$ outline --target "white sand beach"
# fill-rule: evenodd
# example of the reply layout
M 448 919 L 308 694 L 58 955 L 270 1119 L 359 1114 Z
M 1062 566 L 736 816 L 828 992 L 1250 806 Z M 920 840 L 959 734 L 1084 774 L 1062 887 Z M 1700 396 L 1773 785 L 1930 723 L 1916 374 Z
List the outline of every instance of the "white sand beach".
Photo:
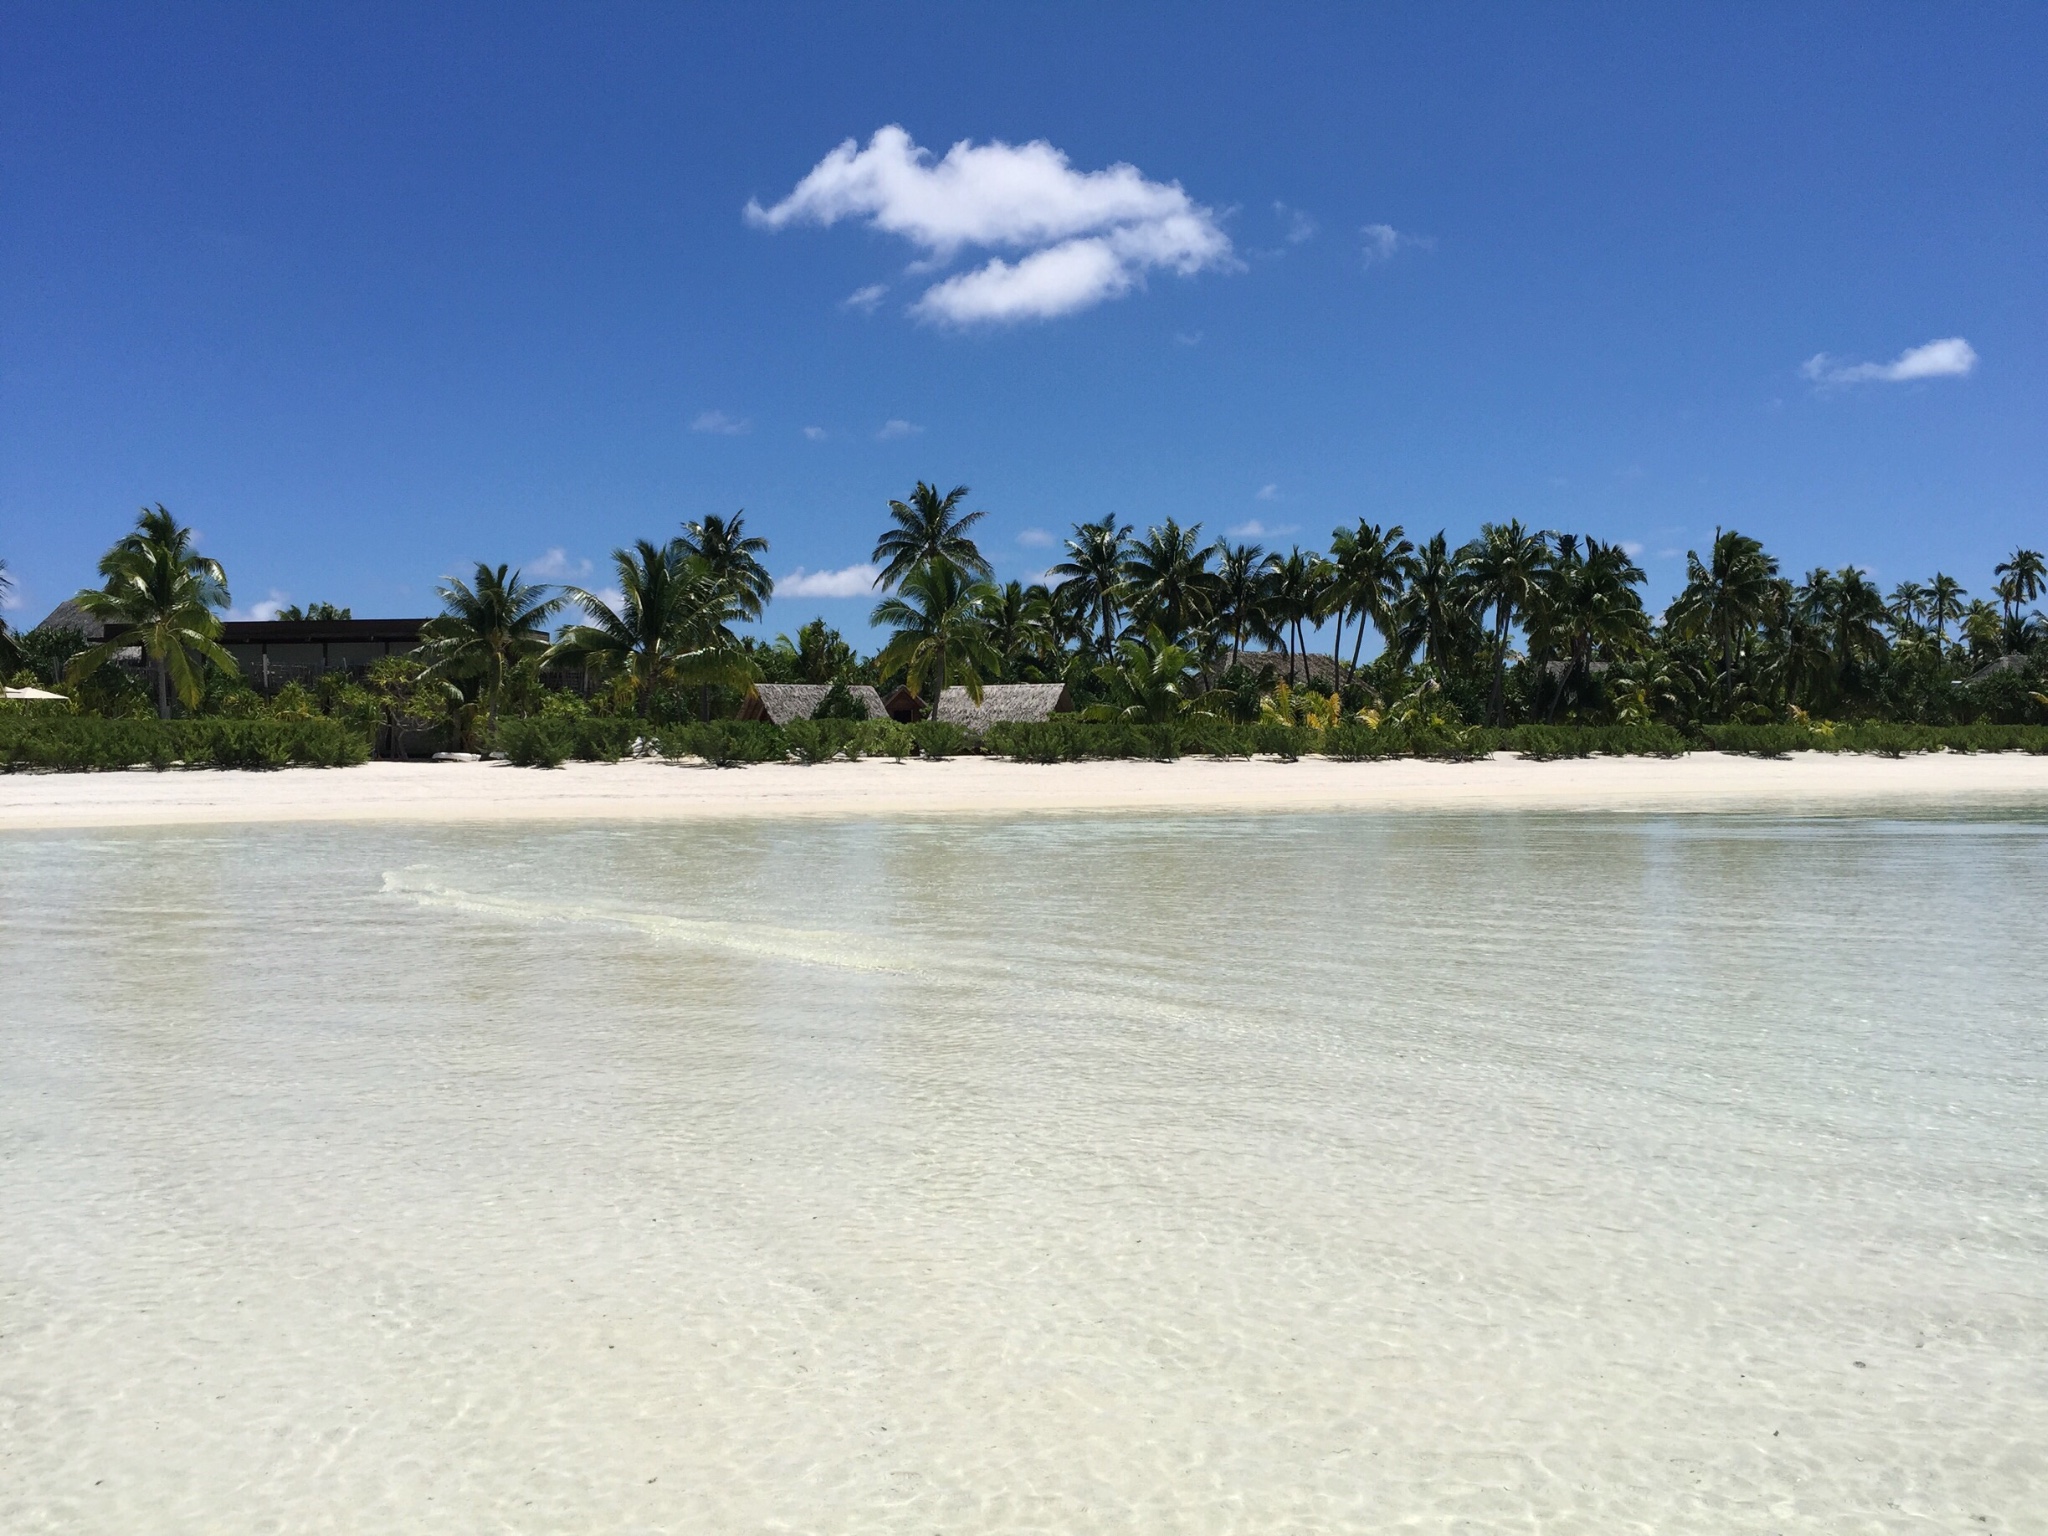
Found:
M 938 762 L 875 760 L 814 766 L 762 765 L 723 770 L 658 762 L 574 763 L 555 770 L 519 769 L 500 763 L 376 763 L 345 769 L 18 774 L 0 776 L 0 830 L 262 823 L 365 822 L 547 822 L 1046 813 L 1315 811 L 1547 811 L 1819 813 L 2048 807 L 2048 756 L 1938 754 L 1895 758 L 1807 753 L 1774 760 L 1700 753 L 1677 759 L 1608 758 L 1533 763 L 1505 754 L 1477 763 L 1212 760 L 1035 765 L 971 757 Z

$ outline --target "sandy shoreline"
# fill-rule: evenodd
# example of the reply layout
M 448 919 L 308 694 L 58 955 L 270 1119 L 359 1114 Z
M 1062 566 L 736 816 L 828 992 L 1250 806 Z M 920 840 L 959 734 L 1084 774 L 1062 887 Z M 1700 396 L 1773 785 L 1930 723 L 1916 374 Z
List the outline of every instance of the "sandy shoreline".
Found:
M 1033 765 L 973 757 L 934 763 L 875 760 L 814 766 L 764 765 L 728 770 L 633 761 L 529 771 L 500 764 L 375 763 L 342 770 L 196 771 L 0 775 L 0 831 L 253 823 L 368 822 L 549 822 L 1046 813 L 1355 811 L 1908 812 L 2048 809 L 2048 757 L 1927 755 L 1903 758 L 1812 754 L 1767 760 L 1702 753 L 1672 760 L 1641 758 L 1527 762 L 1505 755 L 1477 763 L 1206 760 Z

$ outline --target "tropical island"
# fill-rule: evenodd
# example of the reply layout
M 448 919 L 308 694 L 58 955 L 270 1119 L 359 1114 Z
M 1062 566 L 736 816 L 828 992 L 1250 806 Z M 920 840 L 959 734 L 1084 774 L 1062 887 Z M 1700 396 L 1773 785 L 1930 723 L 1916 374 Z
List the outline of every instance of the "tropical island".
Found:
M 1364 521 L 1334 529 L 1327 548 L 1270 551 L 1167 520 L 1140 533 L 1112 518 L 1074 524 L 1044 582 L 996 584 L 963 487 L 921 483 L 889 507 L 873 551 L 881 647 L 865 656 L 821 618 L 768 642 L 742 629 L 762 617 L 775 586 L 744 513 L 687 522 L 674 536 L 613 551 L 610 592 L 532 582 L 504 562 L 441 583 L 442 612 L 423 620 L 365 621 L 327 603 L 234 624 L 227 574 L 165 507 L 147 508 L 98 564 L 101 579 L 25 634 L 0 629 L 0 760 L 10 769 L 339 766 L 385 759 L 495 759 L 531 767 L 632 758 L 715 766 L 977 756 L 1031 763 L 1113 759 L 1426 760 L 1458 763 L 1509 752 L 1527 760 L 1724 753 L 2048 753 L 2048 620 L 2033 606 L 2048 586 L 2042 553 L 2021 547 L 1993 570 L 1985 597 L 1943 571 L 1881 592 L 1854 563 L 1790 578 L 1757 539 L 1728 528 L 1687 559 L 1687 583 L 1661 615 L 1644 606 L 1645 573 L 1623 545 L 1492 522 L 1463 544 Z

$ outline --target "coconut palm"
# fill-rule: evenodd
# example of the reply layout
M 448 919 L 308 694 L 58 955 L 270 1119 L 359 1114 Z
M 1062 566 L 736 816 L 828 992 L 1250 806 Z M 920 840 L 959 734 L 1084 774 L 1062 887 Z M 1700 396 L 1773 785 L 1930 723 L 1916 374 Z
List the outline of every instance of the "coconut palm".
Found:
M 773 592 L 774 580 L 759 557 L 769 550 L 768 539 L 745 534 L 743 509 L 727 520 L 712 513 L 699 521 L 685 523 L 678 542 L 685 556 L 700 561 L 707 572 L 726 589 L 735 618 L 749 622 L 759 620 Z M 710 720 L 712 683 L 700 682 L 699 706 L 700 720 Z
M 21 667 L 25 663 L 25 659 L 4 617 L 5 604 L 13 584 L 4 560 L 0 560 L 0 666 L 10 670 Z
M 1051 567 L 1048 574 L 1062 578 L 1055 590 L 1060 597 L 1093 614 L 1101 634 L 1102 653 L 1111 652 L 1116 623 L 1123 610 L 1123 583 L 1130 524 L 1118 524 L 1113 517 L 1105 517 L 1097 523 L 1075 523 L 1073 534 L 1065 542 L 1067 558 Z
M 1196 657 L 1187 649 L 1170 641 L 1159 625 L 1150 625 L 1143 640 L 1130 635 L 1117 642 L 1117 660 L 1097 667 L 1096 676 L 1109 696 L 1108 702 L 1091 705 L 1084 713 L 1089 720 L 1163 724 L 1190 710 L 1196 675 Z
M 658 689 L 667 684 L 695 682 L 707 690 L 713 683 L 744 683 L 751 673 L 729 625 L 744 612 L 730 577 L 718 574 L 680 538 L 660 547 L 642 538 L 630 549 L 614 549 L 612 559 L 621 599 L 616 608 L 583 588 L 569 587 L 564 594 L 584 612 L 589 622 L 567 628 L 547 653 L 547 660 L 607 657 L 623 667 L 634 680 L 636 712 L 646 717 Z
M 1928 595 L 1927 589 L 1917 581 L 1907 580 L 1897 584 L 1886 599 L 1888 621 L 1896 632 L 1902 635 L 1909 634 L 1922 628 Z
M 960 514 L 959 507 L 970 491 L 962 484 L 941 496 L 934 486 L 919 481 L 908 502 L 893 500 L 888 504 L 892 526 L 879 538 L 871 558 L 880 568 L 875 585 L 887 588 L 900 586 L 911 573 L 922 566 L 939 563 L 951 565 L 968 581 L 990 579 L 992 569 L 967 531 L 986 515 L 981 510 Z
M 1968 594 L 1955 579 L 1943 573 L 1937 573 L 1928 585 L 1924 602 L 1924 615 L 1935 631 L 1938 649 L 1946 650 L 1946 625 L 1960 620 L 1965 610 L 1963 600 Z
M 1383 647 L 1391 645 L 1396 623 L 1395 617 L 1413 550 L 1400 524 L 1385 529 L 1361 519 L 1354 530 L 1333 530 L 1331 561 L 1334 568 L 1330 597 L 1337 620 L 1332 677 L 1337 675 L 1336 659 L 1341 649 L 1345 612 L 1355 613 L 1359 620 L 1351 655 L 1351 670 L 1356 673 L 1368 624 L 1379 631 Z
M 2009 560 L 1994 566 L 1994 574 L 2000 578 L 1995 589 L 2010 619 L 2016 616 L 2020 607 L 2037 599 L 2048 586 L 2048 567 L 2041 552 L 2022 548 L 2016 550 Z
M 543 584 L 524 583 L 519 570 L 478 562 L 471 585 L 451 576 L 438 588 L 445 612 L 423 626 L 421 652 L 433 678 L 483 677 L 489 729 L 495 735 L 501 691 L 507 670 L 521 661 L 549 650 L 546 622 L 565 601 Z
M 1137 623 L 1149 630 L 1156 627 L 1171 639 L 1178 640 L 1209 618 L 1213 605 L 1213 574 L 1207 569 L 1213 550 L 1199 545 L 1200 523 L 1183 528 L 1171 516 L 1132 544 L 1123 564 L 1124 599 Z
M 1696 552 L 1688 552 L 1688 584 L 1668 610 L 1666 623 L 1681 637 L 1703 637 L 1711 642 L 1719 658 L 1720 687 L 1724 709 L 1732 699 L 1738 652 L 1764 617 L 1776 593 L 1778 562 L 1767 554 L 1759 542 L 1731 530 L 1717 529 L 1708 560 L 1703 562 Z
M 1426 666 L 1438 674 L 1449 668 L 1462 649 L 1472 627 L 1457 556 L 1448 547 L 1446 535 L 1440 530 L 1407 562 L 1407 587 L 1395 615 L 1395 652 L 1405 664 L 1420 649 Z
M 1580 698 L 1589 690 L 1596 659 L 1610 662 L 1647 642 L 1650 627 L 1637 590 L 1647 576 L 1621 546 L 1587 538 L 1582 549 L 1576 536 L 1559 536 L 1557 552 L 1528 619 L 1532 656 L 1554 657 L 1564 665 L 1550 696 L 1549 717 L 1566 697 Z
M 900 581 L 897 592 L 876 605 L 869 622 L 894 632 L 874 663 L 884 677 L 902 669 L 912 697 L 922 700 L 929 695 L 934 708 L 950 681 L 958 681 L 978 705 L 984 679 L 1000 675 L 1002 661 L 986 638 L 985 619 L 995 593 L 987 583 L 971 580 L 951 560 L 933 560 L 910 570 Z
M 1213 588 L 1214 622 L 1219 632 L 1230 635 L 1232 665 L 1236 664 L 1248 637 L 1273 637 L 1267 614 L 1270 581 L 1266 554 L 1259 546 L 1250 544 L 1228 545 L 1219 540 L 1212 551 L 1217 563 Z
M 1051 628 L 1051 596 L 1041 584 L 1028 586 L 1014 579 L 1003 586 L 986 607 L 986 639 L 1001 660 L 1003 678 L 1016 680 L 1024 668 L 1042 662 L 1057 646 Z
M 202 663 L 209 661 L 229 675 L 239 675 L 233 659 L 219 643 L 221 624 L 218 614 L 231 600 L 220 564 L 195 552 L 190 533 L 161 504 L 140 513 L 135 531 L 124 537 L 98 563 L 104 586 L 78 593 L 77 604 L 104 627 L 103 641 L 76 654 L 66 673 L 76 683 L 125 650 L 139 647 L 154 673 L 158 717 L 169 718 L 172 691 L 187 709 L 197 708 L 204 691 Z
M 1306 662 L 1304 626 L 1322 617 L 1322 604 L 1329 585 L 1331 566 L 1321 555 L 1306 553 L 1297 546 L 1285 557 L 1275 554 L 1268 556 L 1266 567 L 1269 622 L 1277 626 L 1287 659 L 1289 684 L 1295 681 L 1297 654 Z
M 1459 550 L 1459 561 L 1465 572 L 1466 589 L 1474 612 L 1482 614 L 1489 608 L 1493 611 L 1493 675 L 1489 698 L 1489 722 L 1505 725 L 1504 687 L 1508 632 L 1514 619 L 1527 611 L 1538 595 L 1551 552 L 1543 535 L 1526 530 L 1517 519 L 1504 524 L 1482 524 L 1478 537 Z

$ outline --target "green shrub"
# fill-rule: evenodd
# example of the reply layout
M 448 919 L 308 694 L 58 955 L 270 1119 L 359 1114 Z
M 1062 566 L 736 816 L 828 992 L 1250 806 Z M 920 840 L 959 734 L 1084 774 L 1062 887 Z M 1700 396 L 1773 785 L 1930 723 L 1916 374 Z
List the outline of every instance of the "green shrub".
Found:
M 1810 749 L 1814 743 L 1814 732 L 1804 725 L 1778 724 L 1760 725 L 1742 724 L 1704 726 L 1700 733 L 1714 750 L 1726 753 L 1772 757 L 1782 757 L 1793 751 Z
M 1296 761 L 1304 750 L 1315 750 L 1316 734 L 1304 727 L 1288 725 L 1276 722 L 1262 722 L 1251 727 L 1251 742 L 1254 753 L 1279 757 L 1283 761 Z
M 790 749 L 783 731 L 770 723 L 717 721 L 664 726 L 654 735 L 660 754 L 671 759 L 697 755 L 711 766 L 720 767 L 786 760 Z
M 864 715 L 857 720 L 845 717 L 814 715 L 810 720 L 792 722 L 783 729 L 789 754 L 801 763 L 827 762 L 844 753 L 849 761 L 856 760 L 863 754 L 862 732 L 867 723 Z
M 886 756 L 901 761 L 909 757 L 914 747 L 914 741 L 910 729 L 904 724 L 890 720 L 869 719 L 860 725 L 853 739 L 854 745 L 865 755 Z
M 573 746 L 567 721 L 559 718 L 521 718 L 502 722 L 498 737 L 499 747 L 513 765 L 524 767 L 556 768 L 570 755 Z
M 970 749 L 970 735 L 962 728 L 947 722 L 926 721 L 913 724 L 909 727 L 918 755 L 936 762 Z
M 214 719 L 172 720 L 66 716 L 41 718 L 17 717 L 0 719 L 0 765 L 8 769 L 117 770 L 140 764 L 164 768 L 180 762 L 189 767 L 269 768 L 288 765 L 347 766 L 368 760 L 368 736 L 339 721 L 319 717 L 304 720 Z

